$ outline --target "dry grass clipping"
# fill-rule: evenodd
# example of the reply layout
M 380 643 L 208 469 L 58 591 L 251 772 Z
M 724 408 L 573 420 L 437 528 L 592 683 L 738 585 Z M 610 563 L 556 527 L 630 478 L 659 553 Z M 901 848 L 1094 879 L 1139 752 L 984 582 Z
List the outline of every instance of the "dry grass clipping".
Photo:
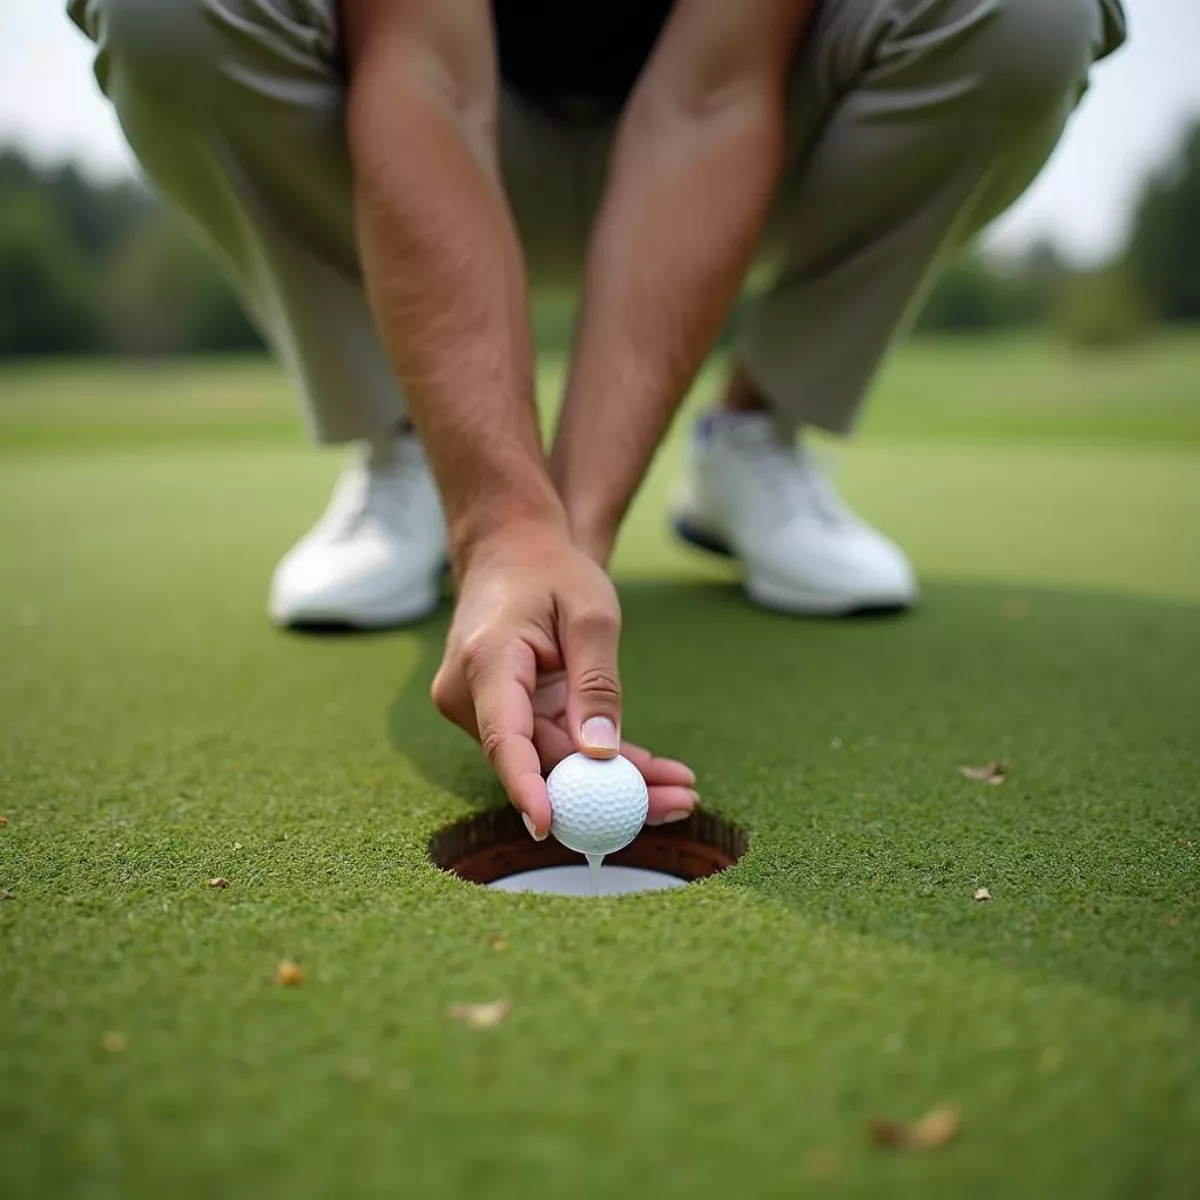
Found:
M 274 981 L 277 986 L 298 986 L 304 982 L 304 972 L 296 962 L 284 959 L 277 965 L 274 977 Z
M 878 1147 L 906 1149 L 922 1152 L 937 1150 L 951 1143 L 957 1137 L 960 1126 L 960 1116 L 958 1108 L 952 1105 L 943 1105 L 934 1109 L 915 1122 L 908 1123 L 884 1118 L 872 1118 L 867 1128 L 872 1142 Z
M 489 1003 L 459 1004 L 450 1006 L 446 1013 L 451 1019 L 464 1023 L 471 1029 L 484 1030 L 496 1027 L 506 1019 L 511 1010 L 511 1003 L 506 1000 L 498 1000 Z
M 1008 772 L 1008 764 L 1003 760 L 998 760 L 979 766 L 960 766 L 959 773 L 965 778 L 995 786 L 1000 786 L 1005 782 Z

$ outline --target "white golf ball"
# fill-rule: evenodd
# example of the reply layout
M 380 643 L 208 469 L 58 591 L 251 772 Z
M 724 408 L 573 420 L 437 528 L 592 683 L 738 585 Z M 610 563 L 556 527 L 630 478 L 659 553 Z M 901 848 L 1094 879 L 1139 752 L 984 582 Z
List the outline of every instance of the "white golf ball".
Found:
M 561 761 L 548 776 L 547 785 L 552 812 L 551 832 L 562 844 L 579 853 L 598 855 L 612 854 L 629 844 L 642 828 L 648 812 L 648 791 L 644 780 L 637 768 L 626 758 L 592 759 L 581 753 L 574 753 Z

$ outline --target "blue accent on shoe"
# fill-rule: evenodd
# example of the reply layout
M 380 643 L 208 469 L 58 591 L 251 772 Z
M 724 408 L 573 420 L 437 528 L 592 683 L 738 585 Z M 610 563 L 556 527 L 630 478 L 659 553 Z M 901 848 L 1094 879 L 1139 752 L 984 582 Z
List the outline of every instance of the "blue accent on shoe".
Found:
M 678 516 L 673 521 L 673 529 L 677 536 L 694 547 L 707 552 L 730 558 L 734 557 L 733 552 L 729 546 L 719 538 L 695 525 L 686 516 Z

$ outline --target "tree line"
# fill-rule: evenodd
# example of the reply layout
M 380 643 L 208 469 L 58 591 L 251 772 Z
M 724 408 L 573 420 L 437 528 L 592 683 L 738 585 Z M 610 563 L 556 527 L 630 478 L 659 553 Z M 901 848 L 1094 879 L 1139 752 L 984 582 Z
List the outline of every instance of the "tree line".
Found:
M 256 347 L 263 345 L 208 251 L 182 222 L 138 182 L 96 183 L 72 165 L 41 169 L 15 150 L 0 154 L 0 357 L 84 353 L 171 354 Z
M 932 292 L 918 320 L 918 329 L 944 332 L 1039 324 L 1053 327 L 1069 342 L 1089 346 L 1117 345 L 1135 340 L 1156 326 L 1200 322 L 1200 121 L 1186 129 L 1171 163 L 1145 180 L 1134 210 L 1126 245 L 1108 262 L 1087 270 L 1068 267 L 1050 243 L 1037 244 L 1020 262 L 995 263 L 976 255 L 968 256 L 947 272 Z
M 41 168 L 15 150 L 0 153 L 0 357 L 93 353 L 164 355 L 251 349 L 263 345 L 211 254 L 192 231 L 138 182 L 96 183 L 72 165 Z M 917 332 L 958 333 L 1047 325 L 1075 344 L 1114 345 L 1134 340 L 1156 325 L 1200 321 L 1200 121 L 1187 130 L 1174 161 L 1145 182 L 1134 214 L 1128 243 L 1111 262 L 1085 271 L 1068 266 L 1049 243 L 1037 245 L 1019 261 L 998 261 L 975 253 L 963 257 L 939 278 L 917 318 Z M 572 333 L 569 304 L 539 307 L 534 319 L 542 346 L 566 345 Z

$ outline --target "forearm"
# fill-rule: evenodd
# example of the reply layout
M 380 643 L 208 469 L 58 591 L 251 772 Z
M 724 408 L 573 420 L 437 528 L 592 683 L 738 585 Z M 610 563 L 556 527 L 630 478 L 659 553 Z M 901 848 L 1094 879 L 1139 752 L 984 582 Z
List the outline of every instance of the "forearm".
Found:
M 389 79 L 387 86 L 352 89 L 348 126 L 355 172 L 358 223 L 364 273 L 374 312 L 435 474 L 446 510 L 456 567 L 475 543 L 503 524 L 529 519 L 563 521 L 562 511 L 547 470 L 535 416 L 531 350 L 523 264 L 516 236 L 499 181 L 487 120 L 462 113 L 418 82 Z
M 672 417 L 721 328 L 740 287 L 777 182 L 782 156 L 783 110 L 767 96 L 753 94 L 698 112 L 632 112 L 618 140 L 610 183 L 590 249 L 579 339 L 553 457 L 553 472 L 578 542 L 601 561 L 607 557 L 618 525 Z

